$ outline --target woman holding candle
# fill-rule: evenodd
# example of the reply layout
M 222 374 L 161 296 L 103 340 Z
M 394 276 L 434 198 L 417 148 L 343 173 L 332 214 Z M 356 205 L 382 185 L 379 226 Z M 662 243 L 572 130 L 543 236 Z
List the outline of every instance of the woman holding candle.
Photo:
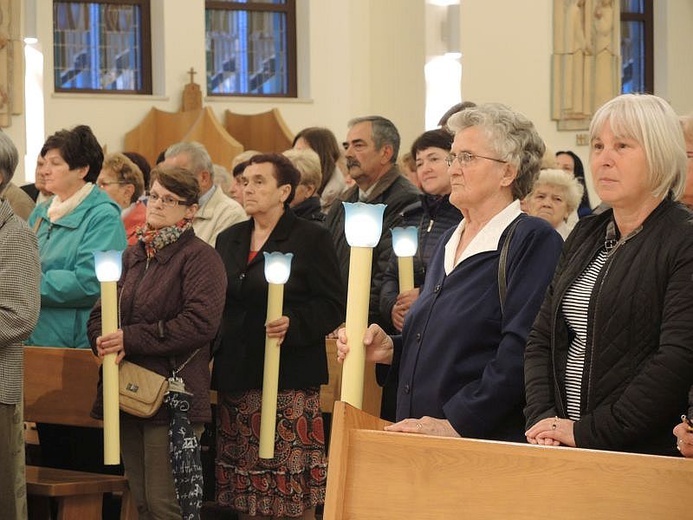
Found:
M 676 114 L 663 99 L 649 95 L 623 95 L 610 100 L 596 112 L 590 126 L 591 170 L 597 194 L 612 209 L 592 218 L 581 220 L 568 238 L 555 275 L 529 337 L 525 362 L 527 438 L 532 444 L 557 445 L 669 455 L 678 454 L 670 432 L 687 406 L 687 398 L 693 375 L 693 225 L 690 211 L 678 201 L 686 181 L 686 157 L 684 140 Z
M 326 474 L 324 436 L 318 388 L 328 380 L 324 336 L 344 320 L 343 290 L 336 255 L 329 231 L 318 224 L 299 218 L 288 209 L 301 175 L 286 157 L 273 154 L 253 156 L 243 174 L 245 209 L 251 217 L 249 221 L 235 225 L 220 234 L 216 246 L 225 264 L 229 283 L 219 346 L 214 359 L 213 382 L 219 393 L 217 423 L 217 502 L 238 512 L 241 518 L 276 517 L 314 518 L 314 507 L 324 501 Z M 265 336 L 278 338 L 281 345 L 275 455 L 273 459 L 259 459 L 258 453 Z M 265 324 L 268 285 L 265 279 L 263 252 L 292 253 L 291 273 L 284 287 L 283 317 Z
M 118 362 L 123 358 L 167 377 L 176 369 L 183 367 L 178 374 L 183 379 L 187 391 L 193 394 L 188 417 L 199 438 L 205 422 L 211 422 L 209 361 L 210 346 L 218 331 L 223 307 L 226 279 L 222 262 L 214 249 L 196 236 L 192 228 L 192 219 L 197 209 L 199 186 L 196 178 L 186 169 L 160 166 L 152 170 L 146 224 L 139 234 L 139 241 L 127 249 L 123 256 L 123 271 L 118 286 L 120 314 L 120 329 L 113 333 L 101 336 L 101 303 L 97 303 L 90 316 L 88 330 L 93 349 L 99 356 L 116 353 Z M 126 473 L 141 518 L 180 519 L 181 513 L 176 496 L 169 454 L 169 414 L 164 404 L 153 417 L 144 420 L 121 412 L 121 450 Z M 101 412 L 100 388 L 94 412 L 98 417 Z
M 398 370 L 397 421 L 387 430 L 435 435 L 475 437 L 500 440 L 523 441 L 523 358 L 525 341 L 540 305 L 560 252 L 562 240 L 546 221 L 521 214 L 519 200 L 527 195 L 536 177 L 545 147 L 531 122 L 525 117 L 502 105 L 486 104 L 470 108 L 452 116 L 447 125 L 456 133 L 447 159 L 451 180 L 450 202 L 465 215 L 460 224 L 443 234 L 429 263 L 423 288 L 405 320 L 402 335 L 390 337 L 377 325 L 371 325 L 364 337 L 351 340 L 363 342 L 368 360 L 393 365 L 391 372 Z M 343 328 L 337 344 L 339 358 L 343 360 L 350 350 Z

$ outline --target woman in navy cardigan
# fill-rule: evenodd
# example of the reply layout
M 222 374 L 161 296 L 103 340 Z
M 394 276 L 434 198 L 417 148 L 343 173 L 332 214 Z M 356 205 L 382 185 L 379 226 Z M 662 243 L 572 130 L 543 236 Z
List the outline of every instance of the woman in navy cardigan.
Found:
M 387 428 L 392 431 L 516 441 L 524 441 L 523 407 L 524 403 L 523 358 L 525 342 L 554 270 L 562 245 L 561 237 L 545 221 L 522 214 L 519 201 L 531 191 L 545 147 L 531 121 L 501 104 L 487 104 L 471 108 L 453 116 L 448 124 L 455 134 L 451 152 L 447 158 L 452 188 L 450 200 L 464 215 L 463 221 L 442 236 L 430 262 L 423 289 L 406 318 L 401 336 L 388 337 L 380 327 L 371 324 L 363 339 L 369 360 L 392 365 L 391 371 L 398 369 L 397 423 Z M 343 328 L 338 341 L 339 356 L 342 360 L 349 350 Z M 507 257 L 502 268 L 500 258 L 504 250 Z

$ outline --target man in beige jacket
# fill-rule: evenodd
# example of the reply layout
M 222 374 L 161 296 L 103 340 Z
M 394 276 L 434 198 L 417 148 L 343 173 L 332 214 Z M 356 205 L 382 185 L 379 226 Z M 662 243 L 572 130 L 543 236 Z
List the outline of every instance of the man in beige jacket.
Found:
M 232 225 L 247 219 L 245 212 L 240 204 L 223 193 L 224 192 L 213 184 L 213 163 L 206 149 L 202 144 L 195 142 L 182 142 L 171 145 L 166 151 L 163 164 L 167 166 L 177 166 L 187 169 L 197 176 L 200 187 L 200 193 L 199 208 L 193 220 L 193 228 L 197 236 L 214 247 L 218 233 Z

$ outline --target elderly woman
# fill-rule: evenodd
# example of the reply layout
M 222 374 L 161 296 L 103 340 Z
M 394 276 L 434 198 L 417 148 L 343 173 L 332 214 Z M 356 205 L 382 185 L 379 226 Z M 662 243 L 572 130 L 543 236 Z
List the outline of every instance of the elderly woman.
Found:
M 443 234 L 429 263 L 423 288 L 406 319 L 401 336 L 388 337 L 378 326 L 371 325 L 362 340 L 371 361 L 399 366 L 396 423 L 386 429 L 393 431 L 514 441 L 523 441 L 523 358 L 525 341 L 540 305 L 560 252 L 562 240 L 546 221 L 521 213 L 519 200 L 526 196 L 534 182 L 545 147 L 531 121 L 501 104 L 486 104 L 470 108 L 453 116 L 447 124 L 456 134 L 447 159 L 451 181 L 450 202 L 465 215 L 460 224 Z M 340 329 L 338 345 L 340 359 L 349 354 L 344 329 Z
M 555 159 L 557 167 L 573 175 L 583 187 L 582 197 L 578 206 L 577 213 L 579 218 L 592 214 L 592 210 L 586 185 L 584 167 L 580 157 L 572 151 L 558 151 L 555 155 Z
M 105 191 L 121 208 L 121 216 L 125 229 L 128 245 L 134 245 L 137 241 L 136 230 L 143 226 L 146 220 L 146 206 L 140 199 L 144 192 L 144 181 L 143 174 L 138 166 L 126 156 L 120 153 L 113 153 L 106 157 L 96 183 L 98 187 Z
M 526 212 L 530 215 L 542 218 L 550 223 L 562 237 L 565 241 L 571 230 L 567 223 L 568 218 L 577 207 L 581 200 L 584 188 L 573 175 L 563 170 L 548 169 L 541 171 L 530 193 L 525 202 Z
M 531 443 L 673 455 L 676 451 L 670 431 L 687 405 L 687 394 L 693 378 L 693 229 L 690 211 L 677 201 L 685 184 L 686 158 L 682 132 L 674 111 L 664 100 L 652 95 L 622 95 L 606 103 L 596 112 L 590 126 L 591 169 L 598 196 L 613 208 L 595 217 L 579 222 L 566 242 L 560 263 L 529 338 L 525 360 L 527 438 Z
M 251 218 L 220 233 L 216 246 L 224 261 L 229 282 L 219 347 L 215 355 L 213 381 L 219 392 L 217 427 L 216 495 L 219 505 L 233 508 L 243 518 L 260 516 L 314 518 L 314 507 L 324 502 L 326 470 L 323 424 L 320 409 L 319 387 L 328 381 L 324 337 L 344 319 L 343 289 L 336 255 L 330 233 L 320 225 L 298 217 L 288 210 L 301 175 L 287 158 L 280 154 L 253 156 L 243 174 L 245 207 Z M 258 455 L 265 335 L 278 338 L 281 346 L 275 458 L 263 461 Z M 292 253 L 291 274 L 284 288 L 283 317 L 265 324 L 268 285 L 264 275 L 264 252 Z
M 101 302 L 93 308 L 89 321 L 89 336 L 94 352 L 100 356 L 115 353 L 118 361 L 125 359 L 168 378 L 175 369 L 193 398 L 187 415 L 199 437 L 205 422 L 211 421 L 209 360 L 211 344 L 217 333 L 222 313 L 226 284 L 226 278 L 221 260 L 213 248 L 195 236 L 191 222 L 196 210 L 200 189 L 196 178 L 188 171 L 181 168 L 160 166 L 152 170 L 146 225 L 138 234 L 138 242 L 127 249 L 123 257 L 123 272 L 117 288 L 120 298 L 120 328 L 115 332 L 101 336 Z M 141 518 L 181 519 L 181 510 L 177 499 L 169 453 L 169 415 L 165 405 L 152 418 L 144 419 L 121 413 L 121 447 L 125 470 Z M 101 396 L 99 391 L 95 408 L 96 415 L 100 414 Z
M 282 153 L 289 159 L 299 172 L 301 177 L 298 185 L 296 188 L 294 197 L 290 205 L 292 211 L 299 217 L 321 223 L 325 222 L 326 216 L 321 209 L 321 201 L 317 191 L 321 183 L 322 175 L 320 167 L 320 159 L 316 152 L 310 149 L 291 149 Z

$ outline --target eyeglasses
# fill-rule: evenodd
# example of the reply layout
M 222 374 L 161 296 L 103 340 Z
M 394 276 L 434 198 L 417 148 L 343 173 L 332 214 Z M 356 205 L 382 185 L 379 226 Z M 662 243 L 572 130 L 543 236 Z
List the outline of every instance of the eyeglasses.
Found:
M 161 196 L 155 192 L 151 192 L 149 196 L 149 201 L 155 204 L 158 202 L 161 202 L 163 206 L 168 208 L 173 207 L 179 205 L 187 205 L 186 201 L 174 199 L 173 197 L 167 196 Z
M 107 186 L 114 185 L 121 185 L 126 184 L 128 183 L 117 181 L 99 181 L 101 182 L 97 182 L 97 186 L 101 189 L 103 189 Z
M 464 166 L 474 162 L 477 158 L 484 159 L 503 164 L 505 164 L 508 162 L 502 160 L 490 157 L 475 154 L 465 151 L 463 151 L 457 154 L 452 153 L 448 154 L 445 160 L 449 168 L 453 163 L 456 159 L 460 165 Z

